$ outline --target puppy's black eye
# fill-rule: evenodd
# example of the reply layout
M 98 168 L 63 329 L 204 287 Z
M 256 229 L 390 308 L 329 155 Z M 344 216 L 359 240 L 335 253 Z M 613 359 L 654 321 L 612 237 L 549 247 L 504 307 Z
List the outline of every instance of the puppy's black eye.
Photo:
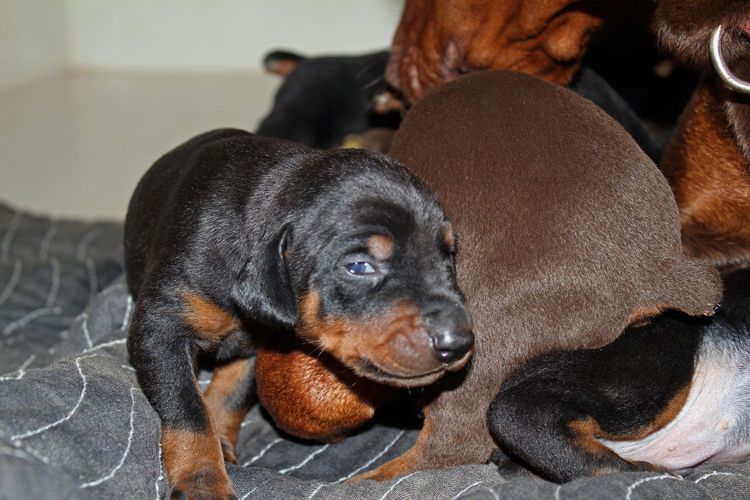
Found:
M 375 269 L 371 263 L 364 261 L 358 261 L 356 262 L 352 262 L 345 265 L 346 270 L 352 275 L 358 275 L 356 276 L 367 275 L 372 275 L 376 273 Z

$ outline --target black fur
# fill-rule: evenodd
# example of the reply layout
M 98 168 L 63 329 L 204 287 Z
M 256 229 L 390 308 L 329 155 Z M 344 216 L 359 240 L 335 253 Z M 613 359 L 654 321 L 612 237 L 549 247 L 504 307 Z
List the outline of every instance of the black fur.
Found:
M 669 312 L 660 316 L 647 325 L 627 329 L 618 340 L 600 349 L 560 352 L 535 358 L 513 374 L 503 385 L 500 392 L 488 411 L 488 423 L 492 434 L 504 452 L 542 476 L 560 482 L 600 473 L 621 470 L 652 470 L 657 468 L 648 463 L 628 462 L 606 448 L 604 453 L 593 453 L 580 445 L 570 425 L 591 417 L 610 440 L 636 433 L 653 422 L 680 390 L 689 387 L 697 360 L 697 354 L 702 345 L 730 345 L 730 349 L 747 349 L 750 320 L 750 270 L 741 270 L 725 277 L 725 300 L 714 318 L 696 318 Z M 492 459 L 499 463 L 505 458 L 497 452 Z
M 644 152 L 657 164 L 660 159 L 665 145 L 659 145 L 654 137 L 646 127 L 641 119 L 625 100 L 606 80 L 590 67 L 584 64 L 569 85 L 570 89 L 593 102 L 613 118 L 627 130 Z
M 383 75 L 389 52 L 385 51 L 355 56 L 333 56 L 309 58 L 289 51 L 272 51 L 264 59 L 264 65 L 268 67 L 280 62 L 294 65 L 294 69 L 286 78 L 276 95 L 272 110 L 262 121 L 257 130 L 258 135 L 294 140 L 311 146 L 325 148 L 340 145 L 347 134 L 360 134 L 373 127 L 397 128 L 400 121 L 400 112 L 377 114 L 372 111 L 372 102 L 376 95 L 386 89 Z M 584 65 L 569 86 L 573 91 L 595 103 L 622 125 L 651 159 L 658 162 L 663 149 L 630 106 L 610 84 L 589 66 Z
M 334 56 L 307 58 L 291 52 L 275 51 L 267 55 L 264 62 L 285 60 L 297 64 L 277 92 L 271 112 L 262 120 L 257 129 L 259 135 L 292 140 L 315 147 L 326 148 L 338 146 L 348 134 L 359 134 L 373 127 L 397 128 L 400 117 L 398 113 L 377 114 L 372 112 L 373 97 L 385 89 L 384 72 L 389 53 L 384 51 L 354 56 Z
M 318 151 L 282 140 L 262 138 L 240 130 L 218 130 L 199 135 L 160 158 L 138 184 L 130 204 L 125 226 L 125 255 L 128 285 L 137 302 L 128 338 L 129 353 L 144 392 L 167 427 L 195 431 L 206 430 L 207 417 L 193 378 L 194 358 L 201 352 L 213 353 L 222 361 L 247 354 L 251 336 L 237 331 L 216 342 L 203 337 L 186 318 L 185 293 L 198 296 L 241 321 L 247 332 L 271 331 L 273 335 L 291 335 L 300 318 L 299 303 L 303 295 L 315 289 L 320 298 L 320 316 L 366 320 L 405 300 L 419 307 L 428 324 L 433 311 L 449 311 L 468 326 L 468 316 L 455 281 L 454 246 L 446 247 L 441 237 L 449 223 L 437 200 L 425 185 L 400 164 L 381 155 L 355 150 Z M 394 241 L 394 252 L 385 262 L 376 261 L 381 270 L 376 277 L 354 278 L 342 268 L 346 259 L 374 260 L 368 253 L 367 238 L 373 234 L 386 235 Z

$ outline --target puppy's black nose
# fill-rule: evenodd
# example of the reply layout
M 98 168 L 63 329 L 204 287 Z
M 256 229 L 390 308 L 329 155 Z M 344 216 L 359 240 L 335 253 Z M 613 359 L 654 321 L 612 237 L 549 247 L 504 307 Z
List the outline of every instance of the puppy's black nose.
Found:
M 472 348 L 474 341 L 469 315 L 463 307 L 453 307 L 449 307 L 434 314 L 430 319 L 430 334 L 435 354 L 439 361 L 447 364 L 463 357 Z

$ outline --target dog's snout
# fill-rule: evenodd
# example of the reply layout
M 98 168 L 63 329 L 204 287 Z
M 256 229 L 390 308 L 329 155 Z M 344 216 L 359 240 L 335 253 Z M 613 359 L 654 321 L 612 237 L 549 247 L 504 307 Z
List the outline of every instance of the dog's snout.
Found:
M 461 358 L 469 352 L 473 345 L 474 339 L 470 318 L 464 306 L 444 308 L 430 317 L 430 335 L 435 355 L 440 362 L 447 364 Z

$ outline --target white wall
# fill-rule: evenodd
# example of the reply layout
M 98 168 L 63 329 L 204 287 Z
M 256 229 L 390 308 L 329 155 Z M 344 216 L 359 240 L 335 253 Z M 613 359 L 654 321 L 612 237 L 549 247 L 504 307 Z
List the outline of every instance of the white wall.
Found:
M 258 68 L 263 54 L 272 48 L 285 47 L 310 53 L 354 53 L 388 46 L 400 14 L 403 0 L 68 0 L 70 4 L 71 34 L 70 59 L 73 65 L 86 68 L 156 70 L 245 70 Z
M 63 71 L 67 64 L 68 46 L 68 22 L 66 0 L 0 0 L 0 89 L 31 82 Z
M 196 71 L 257 70 L 264 53 L 273 48 L 289 48 L 310 54 L 331 53 L 354 53 L 388 47 L 404 0 L 0 0 L 0 90 L 40 79 L 73 68 L 109 70 Z

